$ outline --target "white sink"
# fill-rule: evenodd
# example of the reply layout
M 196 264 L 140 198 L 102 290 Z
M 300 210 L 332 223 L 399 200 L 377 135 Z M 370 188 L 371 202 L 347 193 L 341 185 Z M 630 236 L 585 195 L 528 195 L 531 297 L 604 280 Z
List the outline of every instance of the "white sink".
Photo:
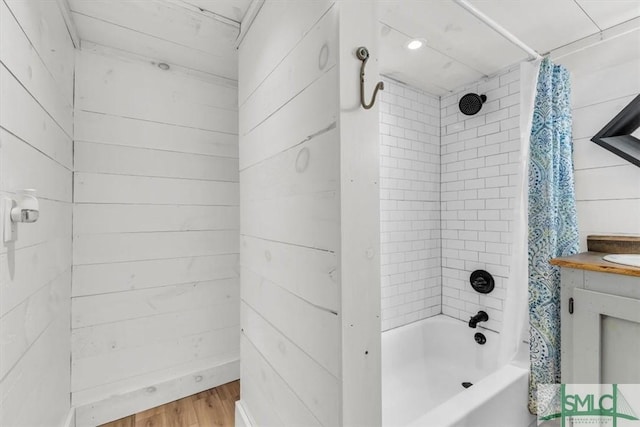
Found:
M 603 257 L 604 260 L 615 263 L 625 265 L 636 267 L 640 267 L 640 254 L 611 254 Z

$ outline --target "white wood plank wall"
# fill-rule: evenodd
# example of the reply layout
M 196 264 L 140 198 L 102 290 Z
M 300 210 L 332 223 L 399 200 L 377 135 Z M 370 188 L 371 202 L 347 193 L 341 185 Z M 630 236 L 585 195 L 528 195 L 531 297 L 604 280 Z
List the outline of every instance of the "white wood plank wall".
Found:
M 361 46 L 367 46 L 371 54 L 366 68 L 365 97 L 369 98 L 374 86 L 380 79 L 378 67 L 379 47 L 379 27 L 378 2 L 347 1 L 337 3 L 340 9 L 339 29 L 340 105 L 340 216 L 341 238 L 339 267 L 341 288 L 342 394 L 342 413 L 341 426 L 380 426 L 382 422 L 381 405 L 381 329 L 380 224 L 380 148 L 379 99 L 371 110 L 366 110 L 361 106 L 360 81 L 361 62 L 356 58 L 356 50 Z
M 631 233 L 640 234 L 640 168 L 589 141 L 599 131 L 636 96 L 640 93 L 640 50 L 638 46 L 639 29 L 626 35 L 604 42 L 561 59 L 557 62 L 567 66 L 572 74 L 574 154 L 575 180 L 581 250 L 586 250 L 586 237 L 591 234 Z
M 337 252 L 340 246 L 338 98 L 337 50 L 337 12 L 331 1 L 304 2 L 290 1 L 266 1 L 239 49 L 240 152 L 242 320 L 241 364 L 242 402 L 253 425 L 314 425 L 335 426 L 340 424 L 340 306 Z
M 40 217 L 37 223 L 18 225 L 18 241 L 0 246 L 0 426 L 62 426 L 70 413 L 70 323 L 72 192 L 73 90 L 74 47 L 57 2 L 4 0 L 0 4 L 0 197 L 13 196 L 18 189 L 36 188 L 40 201 Z
M 238 275 L 239 223 L 237 86 L 225 79 L 185 73 L 176 67 L 164 72 L 150 62 L 114 55 L 113 51 L 90 44 L 78 53 L 76 71 L 73 289 L 72 294 L 72 403 L 78 407 L 77 425 L 95 425 L 229 381 L 239 376 L 239 282 Z
M 309 2 L 287 0 L 265 2 L 239 48 L 239 66 L 241 257 L 241 372 L 242 392 L 239 413 L 245 414 L 252 425 L 295 426 L 338 426 L 344 423 L 345 394 L 360 386 L 359 395 L 376 395 L 376 380 L 354 382 L 351 377 L 373 367 L 379 375 L 379 350 L 366 327 L 370 327 L 379 344 L 379 252 L 378 187 L 377 110 L 366 112 L 372 123 L 371 156 L 367 150 L 353 150 L 360 139 L 341 127 L 339 51 L 339 28 L 340 6 L 329 0 Z M 372 250 L 367 260 L 365 247 L 342 254 L 344 242 L 352 243 L 362 236 L 358 226 L 351 225 L 348 232 L 340 227 L 344 218 L 354 222 L 357 207 L 368 206 L 372 200 L 370 213 L 359 214 L 358 220 L 370 231 Z M 367 184 L 372 197 L 357 195 L 342 207 L 341 192 L 365 188 L 363 176 L 357 165 L 369 165 L 377 177 Z M 354 261 L 350 267 L 359 273 L 349 277 L 349 286 L 341 288 L 341 264 L 351 258 L 370 263 L 369 269 Z M 375 420 L 376 406 L 360 412 L 360 422 Z M 367 284 L 376 303 L 359 287 L 373 270 L 373 280 Z M 369 306 L 378 307 L 377 314 L 364 326 L 361 314 L 369 315 Z M 350 52 L 349 61 L 358 68 L 351 40 L 344 49 Z M 360 351 L 363 340 L 373 351 L 367 363 L 364 348 Z M 341 111 L 362 111 L 358 105 L 348 104 Z M 345 355 L 345 349 L 358 347 L 357 356 Z M 340 145 L 343 132 L 351 144 Z M 352 187 L 343 186 L 340 179 L 350 179 Z M 348 79 L 358 82 L 357 71 Z

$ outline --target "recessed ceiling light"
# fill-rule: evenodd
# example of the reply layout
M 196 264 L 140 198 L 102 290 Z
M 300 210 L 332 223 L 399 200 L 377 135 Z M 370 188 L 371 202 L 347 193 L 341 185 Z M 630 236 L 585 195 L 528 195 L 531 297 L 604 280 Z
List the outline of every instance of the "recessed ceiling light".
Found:
M 407 48 L 411 50 L 415 50 L 421 48 L 423 45 L 423 41 L 418 39 L 413 39 L 407 44 Z
M 158 66 L 161 70 L 166 71 L 170 69 L 170 66 L 166 63 L 159 63 Z

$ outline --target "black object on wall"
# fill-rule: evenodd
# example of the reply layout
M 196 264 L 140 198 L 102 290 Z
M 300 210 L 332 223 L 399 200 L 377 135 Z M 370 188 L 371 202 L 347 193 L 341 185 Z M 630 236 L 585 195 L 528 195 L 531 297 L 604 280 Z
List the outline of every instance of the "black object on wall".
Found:
M 617 115 L 600 131 L 590 140 L 595 143 L 630 162 L 640 168 L 640 140 L 632 135 L 640 126 L 640 95 L 638 95 Z
M 487 99 L 486 95 L 480 95 L 473 93 L 468 93 L 461 97 L 459 104 L 459 108 L 462 113 L 466 115 L 474 115 L 478 113 L 481 109 L 483 104 Z
M 474 290 L 480 293 L 485 294 L 490 293 L 494 289 L 495 285 L 494 279 L 491 274 L 484 270 L 476 270 L 470 274 L 470 283 Z
M 469 324 L 468 324 L 470 328 L 476 328 L 479 322 L 486 322 L 490 319 L 488 315 L 485 311 L 481 310 L 475 315 L 470 317 Z

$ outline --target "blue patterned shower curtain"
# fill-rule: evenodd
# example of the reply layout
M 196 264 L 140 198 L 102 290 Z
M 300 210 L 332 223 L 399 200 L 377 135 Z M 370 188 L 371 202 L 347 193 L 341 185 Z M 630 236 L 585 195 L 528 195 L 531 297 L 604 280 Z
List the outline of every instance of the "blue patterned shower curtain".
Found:
M 538 384 L 560 383 L 560 274 L 558 268 L 548 263 L 553 258 L 577 253 L 579 246 L 573 172 L 572 149 L 572 121 L 570 99 L 571 89 L 568 69 L 554 64 L 547 58 L 541 62 L 538 80 L 530 141 L 528 215 L 529 232 L 528 241 L 530 343 L 531 368 L 529 394 L 529 411 L 537 414 L 536 393 Z

